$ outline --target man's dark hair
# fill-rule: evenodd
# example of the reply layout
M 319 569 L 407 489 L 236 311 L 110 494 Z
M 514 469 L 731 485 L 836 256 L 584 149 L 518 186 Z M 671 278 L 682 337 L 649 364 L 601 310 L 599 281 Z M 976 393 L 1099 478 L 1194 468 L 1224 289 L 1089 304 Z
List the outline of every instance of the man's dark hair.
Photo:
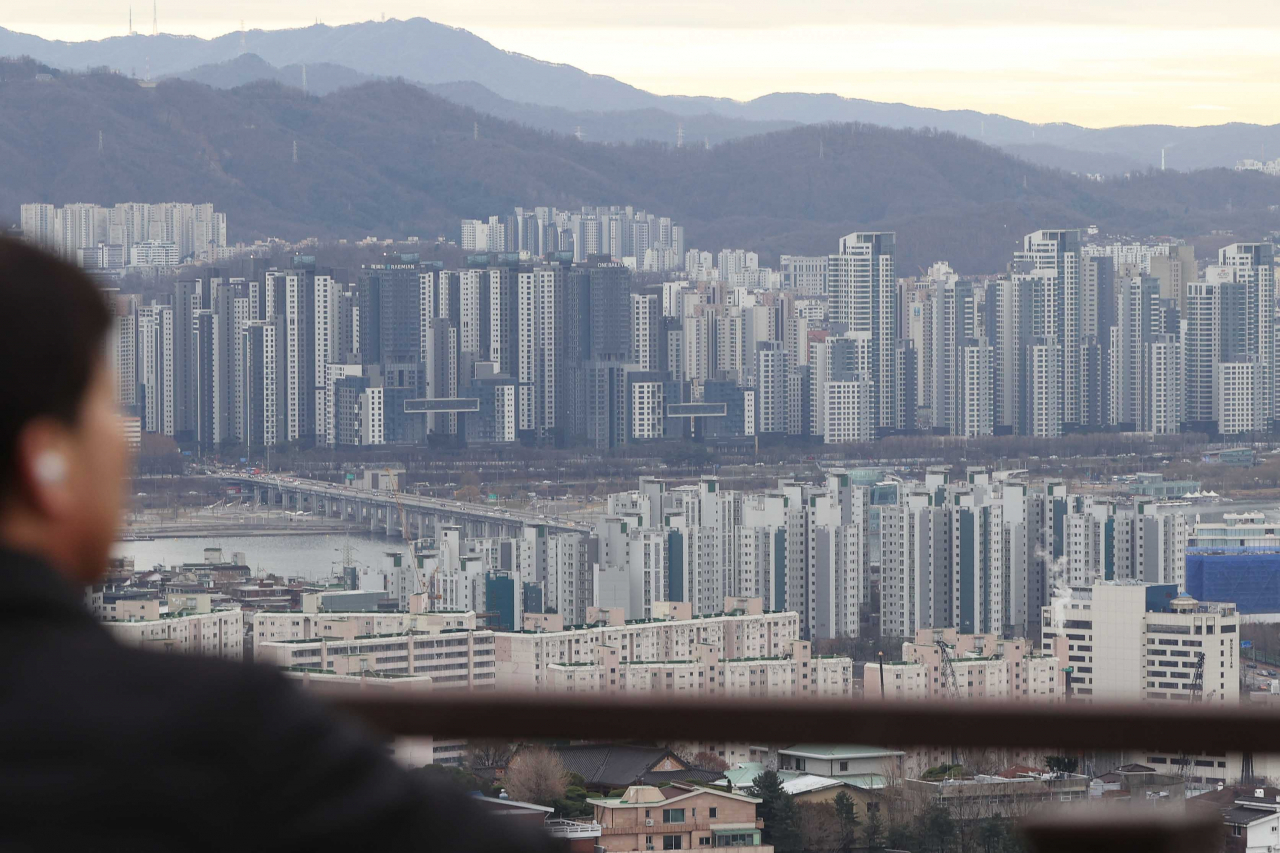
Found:
M 34 419 L 49 417 L 71 425 L 77 421 L 83 399 L 105 352 L 105 341 L 112 319 L 102 290 L 79 268 L 18 240 L 0 238 L 0 316 L 7 327 L 0 335 L 0 493 L 10 488 L 15 472 L 16 441 L 23 428 Z

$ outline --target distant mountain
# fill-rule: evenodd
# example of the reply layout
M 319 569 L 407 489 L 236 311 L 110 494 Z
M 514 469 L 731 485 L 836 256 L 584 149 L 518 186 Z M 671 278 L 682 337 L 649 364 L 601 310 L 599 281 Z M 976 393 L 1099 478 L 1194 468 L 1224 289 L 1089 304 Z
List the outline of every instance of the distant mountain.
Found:
M 278 68 L 254 54 L 245 54 L 227 62 L 204 65 L 188 70 L 165 75 L 166 79 L 183 79 L 201 83 L 220 89 L 233 88 L 255 82 L 270 81 L 300 89 L 305 88 L 308 93 L 322 96 L 341 89 L 361 84 L 376 78 L 333 63 L 296 64 Z
M 1255 172 L 1151 173 L 1101 184 L 1029 165 L 992 147 L 951 134 L 847 124 L 804 126 L 724 143 L 707 150 L 699 146 L 597 144 L 492 118 L 400 81 L 374 81 L 319 97 L 264 81 L 224 91 L 176 79 L 145 88 L 118 74 L 64 74 L 52 79 L 22 78 L 0 84 L 0 219 L 15 219 L 21 202 L 210 201 L 228 214 L 231 239 L 354 235 L 458 237 L 458 219 L 507 212 L 517 205 L 633 204 L 682 222 L 691 248 L 750 247 L 773 259 L 780 253 L 829 253 L 844 233 L 860 229 L 897 230 L 903 272 L 945 257 L 964 273 L 1001 270 L 1023 234 L 1037 228 L 1089 226 L 1130 233 L 1192 235 L 1233 227 L 1243 239 L 1280 226 L 1280 214 L 1268 210 L 1280 200 L 1280 181 Z
M 234 33 L 208 40 L 183 36 L 128 36 L 76 43 L 52 41 L 0 28 L 0 56 L 28 55 L 52 66 L 70 70 L 103 66 L 139 76 L 163 77 L 232 61 L 247 51 L 280 70 L 307 63 L 309 89 L 327 91 L 310 85 L 311 68 L 327 62 L 367 77 L 402 78 L 424 85 L 475 83 L 512 105 L 490 104 L 492 113 L 567 132 L 580 125 L 588 138 L 607 141 L 674 137 L 674 128 L 655 136 L 669 114 L 687 118 L 699 128 L 686 126 L 686 138 L 730 138 L 750 128 L 710 124 L 704 117 L 712 115 L 744 122 L 764 122 L 759 132 L 789 125 L 860 121 L 893 128 L 926 127 L 952 132 L 998 146 L 1017 145 L 1021 156 L 1051 166 L 1064 160 L 1056 148 L 1119 157 L 1140 167 L 1160 167 L 1162 149 L 1169 169 L 1231 167 L 1240 159 L 1280 150 L 1280 126 L 1233 124 L 1199 128 L 1140 126 L 1096 130 L 1068 124 L 1034 124 L 998 115 L 962 110 L 939 110 L 823 94 L 777 93 L 745 102 L 709 97 L 659 96 L 604 76 L 498 49 L 472 33 L 419 18 L 336 26 L 317 25 L 299 29 Z M 576 114 L 531 116 L 528 105 L 554 108 Z M 1123 162 L 1104 158 L 1093 162 L 1108 164 Z M 635 111 L 660 111 L 649 118 Z
M 510 101 L 475 81 L 423 84 L 426 89 L 447 99 L 493 116 L 551 132 L 575 135 L 585 140 L 600 142 L 633 142 L 641 140 L 676 142 L 681 132 L 689 144 L 717 144 L 724 141 L 796 126 L 799 122 L 755 121 L 712 114 L 683 115 L 656 109 L 613 111 L 579 111 Z M 175 73 L 166 77 L 189 80 L 224 89 L 259 81 L 273 81 L 301 89 L 303 85 L 303 65 L 297 64 L 278 69 L 255 54 L 245 54 L 235 59 Z M 306 64 L 306 89 L 310 94 L 323 95 L 377 78 L 332 63 Z

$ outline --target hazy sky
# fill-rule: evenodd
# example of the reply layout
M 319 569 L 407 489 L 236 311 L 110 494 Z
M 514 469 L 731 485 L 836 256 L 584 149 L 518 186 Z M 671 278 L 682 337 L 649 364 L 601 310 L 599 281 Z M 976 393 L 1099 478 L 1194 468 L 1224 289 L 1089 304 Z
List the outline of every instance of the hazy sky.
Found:
M 1276 0 L 1080 0 L 1052 3 L 1018 0 L 594 0 L 452 2 L 385 0 L 375 3 L 334 0 L 224 0 L 218 3 L 158 0 L 162 31 L 211 36 L 246 27 L 268 29 L 373 19 L 420 16 L 471 30 L 502 48 L 616 77 L 656 93 L 720 95 L 744 99 L 775 91 L 834 92 L 846 96 L 945 108 L 971 108 L 1036 121 L 1067 121 L 1094 126 L 1141 123 L 1214 124 L 1229 121 L 1280 123 L 1280 23 Z M 0 26 L 52 38 L 79 40 L 125 34 L 129 0 L 60 0 L 56 3 L 0 0 Z M 151 2 L 134 3 L 135 28 L 150 31 Z

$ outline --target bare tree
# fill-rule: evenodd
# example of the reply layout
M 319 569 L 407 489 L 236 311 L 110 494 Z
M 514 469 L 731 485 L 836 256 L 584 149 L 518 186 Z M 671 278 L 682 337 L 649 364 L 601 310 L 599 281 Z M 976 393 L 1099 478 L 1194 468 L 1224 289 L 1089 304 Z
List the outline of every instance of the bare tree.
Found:
M 716 771 L 725 771 L 729 769 L 728 763 L 713 752 L 703 750 L 693 755 L 689 763 L 698 768 Z
M 513 754 L 513 745 L 504 740 L 496 739 L 472 739 L 468 743 L 464 758 L 465 766 L 472 771 L 483 768 L 505 767 L 511 759 Z
M 968 773 L 979 775 L 990 775 L 1005 769 L 1008 765 L 1003 754 L 999 751 L 989 748 L 969 748 L 961 751 L 961 762 Z
M 549 805 L 564 796 L 568 782 L 568 774 L 557 752 L 547 746 L 535 745 L 521 748 L 510 762 L 504 777 L 504 785 L 509 796 L 517 800 L 543 805 Z
M 475 486 L 469 485 L 461 488 L 454 492 L 454 496 L 456 500 L 467 502 L 479 502 L 481 495 L 481 491 Z

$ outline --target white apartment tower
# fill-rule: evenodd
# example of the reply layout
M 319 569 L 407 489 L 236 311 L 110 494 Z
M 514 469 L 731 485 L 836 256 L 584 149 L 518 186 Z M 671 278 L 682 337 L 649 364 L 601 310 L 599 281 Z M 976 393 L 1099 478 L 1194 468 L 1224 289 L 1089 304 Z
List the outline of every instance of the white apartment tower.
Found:
M 894 414 L 898 409 L 893 400 L 900 387 L 895 374 L 895 345 L 897 337 L 897 308 L 898 292 L 895 267 L 895 234 L 891 232 L 855 232 L 840 239 L 839 253 L 828 258 L 828 276 L 832 321 L 844 325 L 848 331 L 869 333 L 871 342 L 871 379 L 873 392 L 873 422 L 875 427 L 893 429 L 909 426 L 894 423 Z

